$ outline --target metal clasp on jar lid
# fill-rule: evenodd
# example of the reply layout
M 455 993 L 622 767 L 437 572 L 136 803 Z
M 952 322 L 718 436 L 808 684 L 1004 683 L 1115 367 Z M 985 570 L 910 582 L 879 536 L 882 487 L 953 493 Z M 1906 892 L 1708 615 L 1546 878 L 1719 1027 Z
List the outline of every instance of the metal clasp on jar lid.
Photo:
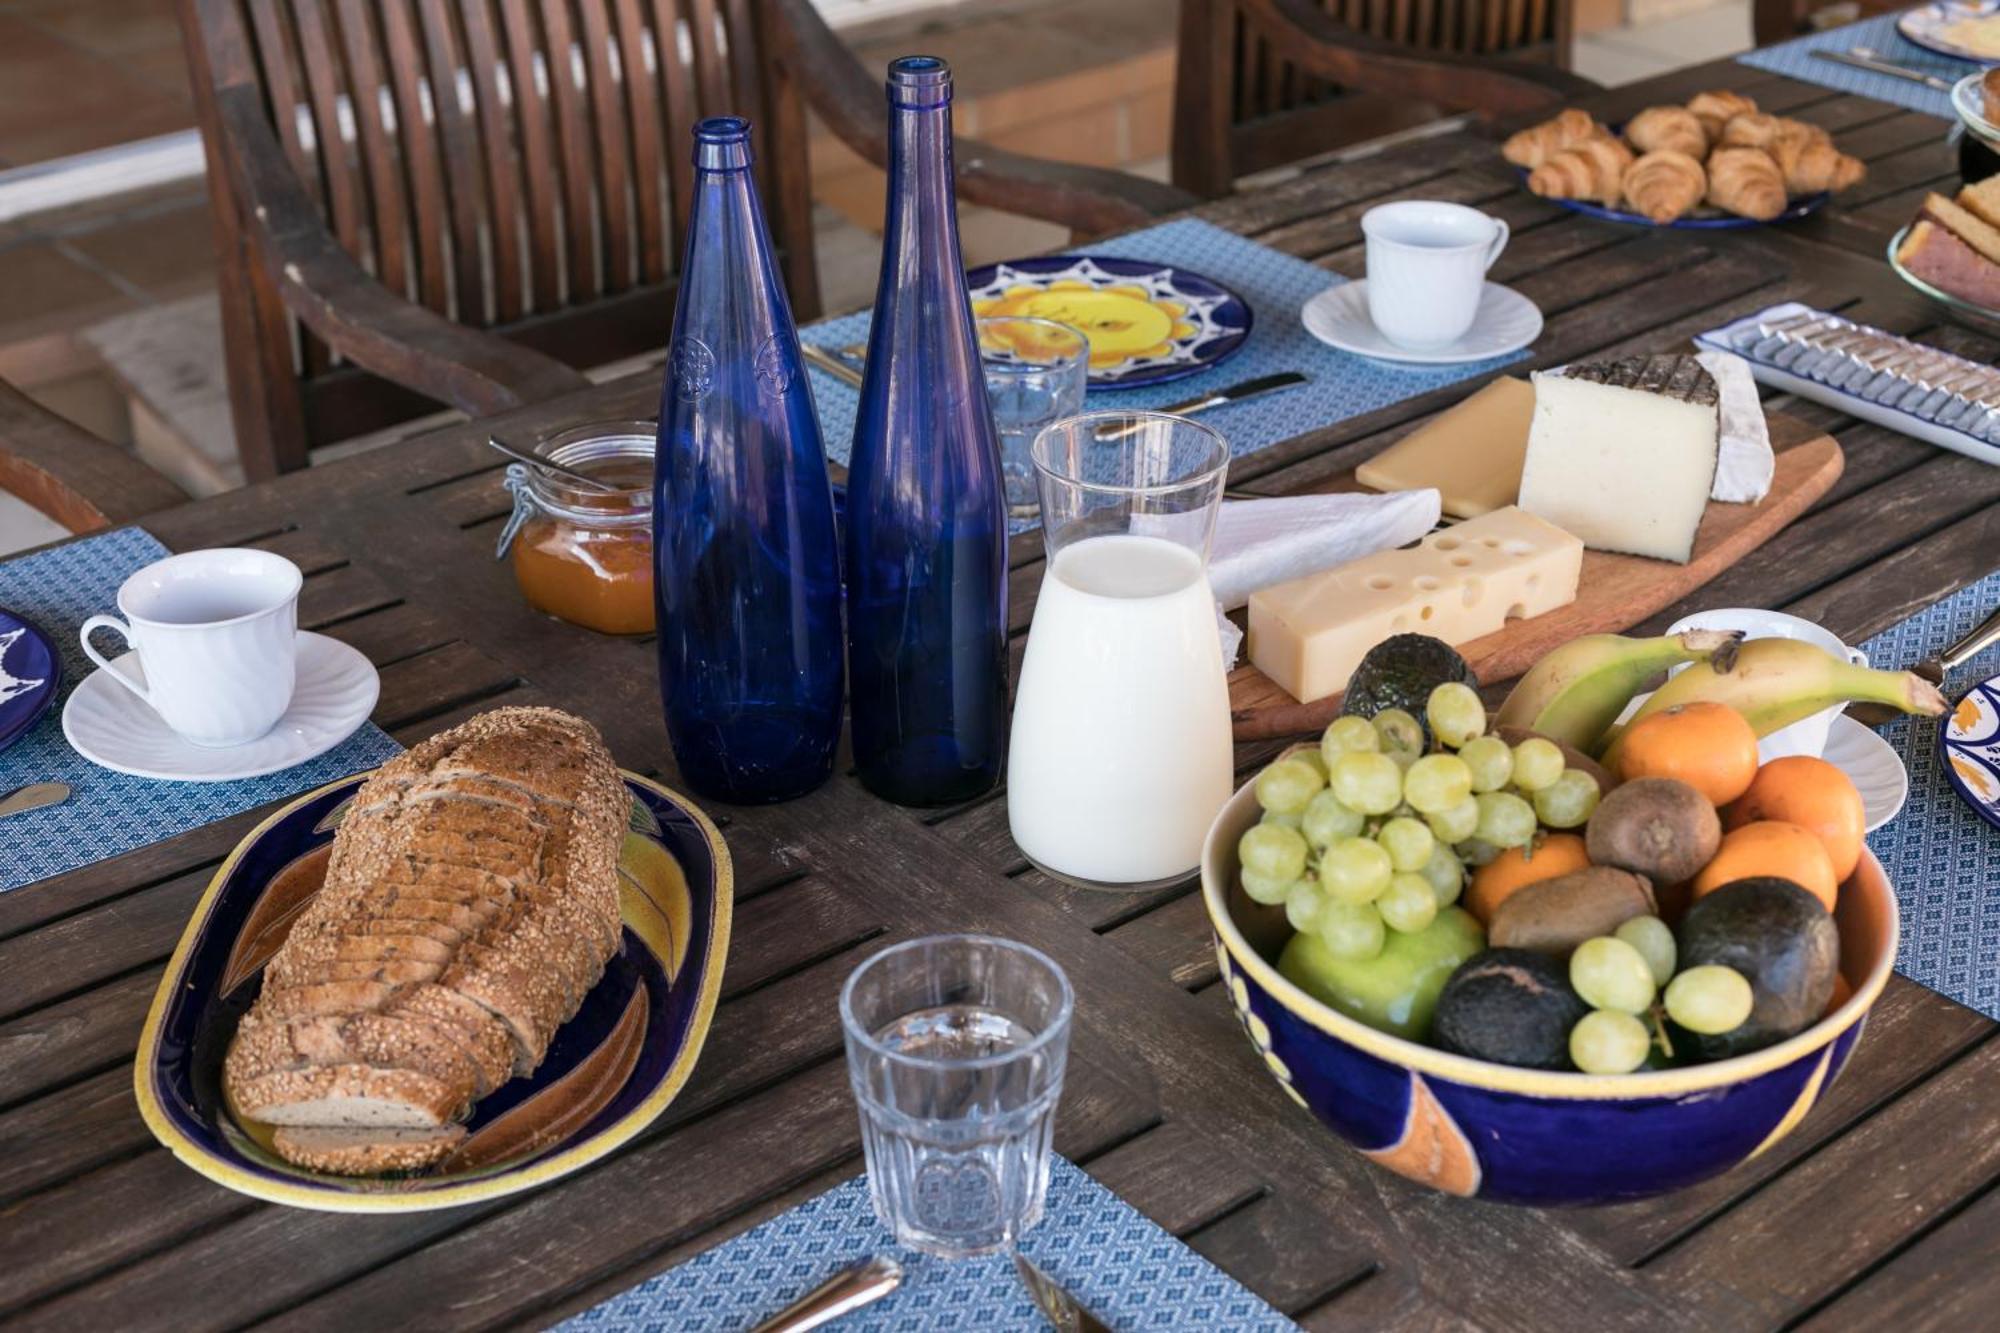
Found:
M 504 558 L 522 527 L 540 512 L 556 519 L 590 527 L 613 528 L 650 525 L 652 492 L 650 475 L 646 483 L 620 492 L 621 507 L 609 510 L 588 504 L 593 493 L 565 482 L 559 474 L 513 462 L 505 470 L 503 486 L 513 499 L 513 508 L 497 540 L 495 558 Z M 617 420 L 587 423 L 571 427 L 537 442 L 532 452 L 590 474 L 591 464 L 616 459 L 654 458 L 658 425 L 646 420 Z

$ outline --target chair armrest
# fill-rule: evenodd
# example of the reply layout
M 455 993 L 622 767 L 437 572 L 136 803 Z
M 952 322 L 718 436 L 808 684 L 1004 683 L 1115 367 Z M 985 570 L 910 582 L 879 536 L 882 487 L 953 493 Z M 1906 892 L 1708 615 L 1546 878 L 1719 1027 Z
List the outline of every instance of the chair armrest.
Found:
M 585 376 L 562 363 L 490 333 L 461 326 L 391 292 L 363 270 L 333 237 L 296 177 L 265 117 L 257 90 L 240 83 L 216 90 L 218 120 L 225 140 L 220 153 L 244 210 L 244 222 L 255 252 L 293 314 L 336 351 L 366 370 L 475 416 L 490 415 L 588 386 Z
M 1305 0 L 1239 0 L 1246 14 L 1282 54 L 1285 60 L 1309 74 L 1353 88 L 1404 96 L 1455 109 L 1473 109 L 1499 115 L 1545 110 L 1603 90 L 1600 84 L 1571 72 L 1532 62 L 1444 52 L 1422 52 L 1348 27 Z
M 10 493 L 76 534 L 91 532 L 188 501 L 188 497 L 176 485 L 132 455 L 92 435 L 37 404 L 10 385 L 0 381 L 0 490 Z
M 954 143 L 956 185 L 962 200 L 1065 225 L 1073 231 L 1094 234 L 1133 227 L 1196 205 L 1199 199 L 1175 187 L 1117 171 L 1034 158 L 961 138 Z M 836 137 L 873 165 L 885 168 L 889 151 L 887 110 L 882 87 L 826 24 L 808 0 L 763 0 L 770 57 L 784 68 L 812 108 Z

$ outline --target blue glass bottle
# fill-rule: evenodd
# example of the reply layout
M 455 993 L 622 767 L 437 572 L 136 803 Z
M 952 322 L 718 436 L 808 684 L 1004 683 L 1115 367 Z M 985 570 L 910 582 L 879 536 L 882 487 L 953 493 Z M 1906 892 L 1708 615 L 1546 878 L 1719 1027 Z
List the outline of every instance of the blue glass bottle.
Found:
M 933 805 L 963 801 L 991 789 L 1002 773 L 1006 732 L 1006 514 L 996 430 L 986 395 L 961 259 L 954 206 L 950 71 L 939 58 L 907 56 L 889 66 L 890 149 L 883 257 L 852 451 L 846 509 L 847 592 L 852 743 L 858 774 L 871 791 L 902 805 Z
M 830 776 L 841 724 L 842 666 L 838 550 L 831 490 L 811 393 L 794 325 L 751 174 L 748 123 L 738 118 L 714 118 L 696 125 L 694 193 L 662 399 L 656 460 L 654 521 L 660 682 L 668 732 L 684 782 L 699 794 L 735 803 L 773 802 L 803 795 Z

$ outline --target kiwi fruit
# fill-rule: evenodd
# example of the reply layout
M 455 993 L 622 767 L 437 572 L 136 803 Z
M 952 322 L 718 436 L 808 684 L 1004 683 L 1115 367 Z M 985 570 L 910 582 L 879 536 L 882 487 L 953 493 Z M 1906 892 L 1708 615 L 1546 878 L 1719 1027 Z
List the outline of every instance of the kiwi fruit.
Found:
M 1592 864 L 1614 867 L 1644 875 L 1658 885 L 1669 885 L 1693 878 L 1716 854 L 1723 834 L 1716 808 L 1691 785 L 1671 778 L 1645 777 L 1627 781 L 1605 795 L 1585 826 L 1586 851 Z

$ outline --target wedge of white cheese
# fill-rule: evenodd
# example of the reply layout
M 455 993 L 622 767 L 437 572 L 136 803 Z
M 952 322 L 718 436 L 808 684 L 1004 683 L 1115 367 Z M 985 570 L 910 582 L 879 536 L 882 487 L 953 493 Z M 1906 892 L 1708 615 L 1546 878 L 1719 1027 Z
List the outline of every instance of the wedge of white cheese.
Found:
M 1579 537 L 1588 548 L 1688 562 L 1716 475 L 1719 446 L 1718 390 L 1714 380 L 1692 355 L 1666 355 L 1568 366 L 1561 373 L 1540 372 L 1531 377 L 1536 396 L 1518 502 L 1520 507 Z

